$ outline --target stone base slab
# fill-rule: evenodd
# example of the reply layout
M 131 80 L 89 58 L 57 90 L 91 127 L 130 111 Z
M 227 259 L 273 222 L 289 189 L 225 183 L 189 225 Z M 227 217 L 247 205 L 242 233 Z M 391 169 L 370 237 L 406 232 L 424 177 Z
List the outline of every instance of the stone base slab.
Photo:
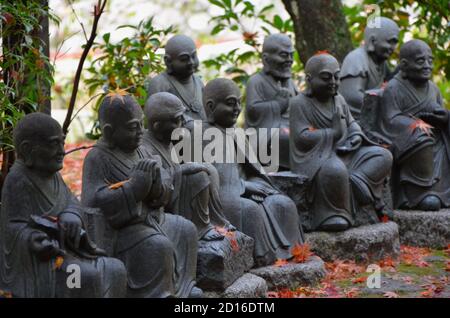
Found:
M 416 211 L 398 210 L 394 211 L 393 220 L 398 224 L 401 244 L 420 247 L 428 247 L 438 249 L 446 248 L 450 242 L 450 209 L 443 209 L 437 212 L 429 211 Z
M 234 237 L 226 237 L 222 240 L 216 241 L 200 241 L 197 260 L 197 285 L 204 290 L 221 292 L 231 285 L 254 265 L 253 254 L 254 244 L 254 240 L 248 236 L 238 231 L 234 231 Z
M 342 232 L 316 232 L 306 233 L 306 242 L 310 244 L 311 250 L 325 261 L 344 260 L 353 260 L 360 263 L 366 263 L 375 262 L 387 257 L 395 259 L 399 257 L 400 251 L 399 233 L 397 224 L 393 222 L 387 222 L 353 228 Z

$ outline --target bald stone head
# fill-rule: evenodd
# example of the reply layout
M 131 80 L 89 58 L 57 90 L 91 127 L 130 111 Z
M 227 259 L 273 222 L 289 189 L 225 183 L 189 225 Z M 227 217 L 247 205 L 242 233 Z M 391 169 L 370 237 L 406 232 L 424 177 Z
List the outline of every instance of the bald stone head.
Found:
M 22 160 L 28 167 L 40 173 L 47 175 L 51 175 L 62 169 L 64 154 L 64 136 L 61 127 L 57 121 L 47 114 L 41 113 L 31 113 L 23 117 L 16 125 L 13 132 L 13 139 L 18 159 Z
M 423 83 L 427 82 L 430 78 L 432 74 L 433 62 L 433 57 L 431 49 L 428 44 L 421 40 L 415 39 L 407 42 L 401 47 L 400 52 L 400 67 L 401 73 L 403 78 L 406 78 L 414 82 Z
M 340 69 L 339 62 L 332 55 L 325 53 L 315 55 L 308 60 L 305 66 L 305 71 L 308 88 L 306 92 L 308 96 L 313 96 L 323 100 L 336 95 L 339 84 L 339 77 Z
M 398 25 L 392 20 L 388 18 L 384 17 L 375 17 L 374 20 L 369 23 L 365 29 L 364 36 L 365 48 L 368 53 L 374 58 L 376 62 L 384 62 L 391 56 L 395 49 L 398 43 L 399 31 Z
M 240 103 L 241 95 L 239 87 L 231 80 L 223 78 L 218 78 L 209 82 L 205 87 L 203 93 L 203 98 L 205 109 L 209 122 L 224 128 L 232 127 L 234 126 L 241 111 Z
M 176 96 L 170 93 L 166 92 L 160 92 L 152 95 L 147 99 L 145 106 L 145 114 L 148 124 L 148 128 L 153 131 L 161 131 L 162 126 L 168 126 L 164 123 L 167 123 L 174 127 L 170 129 L 170 133 L 181 125 L 182 116 L 186 109 L 183 104 L 181 100 Z
M 141 108 L 134 97 L 131 95 L 110 94 L 104 98 L 99 108 L 98 116 L 104 140 L 112 147 L 117 147 L 123 151 L 128 152 L 134 151 L 140 144 L 142 136 L 142 127 L 143 113 Z
M 174 35 L 167 43 L 165 49 L 164 61 L 166 65 L 168 73 L 172 75 L 181 80 L 183 80 L 191 76 L 196 72 L 199 65 L 199 61 L 197 55 L 197 51 L 196 46 L 194 42 L 190 37 L 183 35 Z
M 290 37 L 284 34 L 273 34 L 266 37 L 263 44 L 263 54 L 262 56 L 264 68 L 263 68 L 266 73 L 272 76 L 277 80 L 284 80 L 290 78 L 292 74 L 293 55 L 295 51 L 292 44 Z

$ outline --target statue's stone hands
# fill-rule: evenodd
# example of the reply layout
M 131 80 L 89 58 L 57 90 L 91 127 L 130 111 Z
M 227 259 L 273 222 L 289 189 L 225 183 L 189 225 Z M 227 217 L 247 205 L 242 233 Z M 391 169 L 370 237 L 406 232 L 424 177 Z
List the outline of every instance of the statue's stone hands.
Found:
M 341 123 L 341 119 L 342 115 L 340 110 L 338 107 L 334 113 L 333 111 L 332 122 L 332 129 L 334 134 L 334 138 L 335 140 L 339 140 L 342 136 L 344 132 L 344 129 L 342 124 Z
M 50 239 L 46 233 L 39 231 L 35 231 L 31 233 L 29 241 L 30 245 L 30 250 L 34 253 L 43 261 L 47 261 L 52 258 L 58 255 L 64 254 L 60 249 L 57 241 Z
M 182 170 L 182 174 L 187 175 L 195 174 L 203 171 L 209 174 L 209 170 L 207 166 L 201 163 L 191 162 L 189 162 L 182 165 L 181 166 Z
M 133 168 L 130 174 L 130 181 L 129 183 L 135 195 L 137 201 L 142 201 L 146 197 L 150 190 L 152 186 L 154 177 L 154 173 L 155 171 L 154 166 L 158 163 L 154 160 L 148 159 L 140 159 Z
M 444 109 L 436 109 L 432 112 L 419 114 L 419 118 L 420 118 L 426 122 L 434 126 L 443 125 L 447 124 L 449 119 L 448 111 Z
M 76 249 L 78 249 L 80 244 L 82 224 L 80 217 L 72 213 L 68 213 L 62 212 L 59 216 L 59 220 L 58 224 L 60 229 L 60 238 L 62 245 L 65 240 L 69 240 L 73 244 L 72 246 Z
M 287 88 L 283 87 L 280 86 L 277 93 L 275 99 L 279 102 L 281 110 L 281 113 L 285 112 L 289 105 L 290 92 Z
M 255 182 L 253 182 L 245 181 L 245 191 L 244 195 L 249 196 L 258 200 L 259 200 L 260 197 L 262 200 L 269 195 L 275 194 L 278 192 L 277 191 L 269 187 L 267 187 L 262 184 Z
M 344 153 L 353 151 L 357 149 L 361 146 L 363 140 L 361 136 L 359 135 L 353 135 L 345 141 L 344 145 L 338 147 L 337 150 L 339 152 Z

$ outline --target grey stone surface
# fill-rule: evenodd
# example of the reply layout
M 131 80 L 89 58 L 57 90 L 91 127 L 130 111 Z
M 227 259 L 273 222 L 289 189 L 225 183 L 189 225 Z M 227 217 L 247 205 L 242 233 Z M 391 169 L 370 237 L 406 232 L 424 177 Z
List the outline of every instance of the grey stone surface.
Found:
M 222 293 L 214 292 L 204 292 L 204 297 L 207 298 L 262 298 L 266 296 L 268 289 L 266 281 L 262 278 L 257 276 L 250 273 L 246 273 L 238 279 Z
M 368 262 L 377 261 L 386 257 L 398 258 L 400 251 L 399 233 L 397 224 L 393 222 L 389 222 L 363 226 L 336 233 L 328 232 L 314 232 L 306 234 L 306 242 L 311 245 L 311 250 L 325 261 L 332 261 L 337 259 L 346 260 L 353 260 L 357 262 Z
M 282 288 L 294 288 L 300 286 L 309 286 L 317 284 L 326 274 L 324 262 L 318 256 L 312 256 L 306 263 L 289 263 L 281 267 L 273 266 L 269 266 L 253 269 L 249 272 L 266 280 L 268 287 L 270 290 Z
M 394 215 L 393 220 L 399 225 L 400 240 L 401 244 L 422 247 L 429 247 L 438 249 L 447 247 L 450 242 L 450 209 L 444 209 L 437 212 L 427 211 L 402 211 L 398 210 L 394 211 Z
M 200 241 L 197 262 L 197 283 L 200 288 L 210 291 L 214 290 L 219 291 L 223 291 L 232 284 L 254 265 L 253 256 L 254 240 L 248 236 L 238 231 L 234 232 L 238 249 L 233 249 L 230 238 L 226 236 L 224 240 L 216 241 Z

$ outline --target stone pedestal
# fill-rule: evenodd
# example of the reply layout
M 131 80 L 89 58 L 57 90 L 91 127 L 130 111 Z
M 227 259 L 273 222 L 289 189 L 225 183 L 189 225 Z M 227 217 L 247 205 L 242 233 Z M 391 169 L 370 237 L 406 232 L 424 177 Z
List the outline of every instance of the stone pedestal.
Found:
M 387 257 L 398 258 L 400 251 L 399 233 L 397 224 L 393 222 L 387 222 L 353 228 L 342 232 L 314 232 L 305 234 L 306 238 L 306 242 L 310 244 L 311 250 L 325 261 L 333 261 L 338 259 L 345 260 L 352 260 L 366 263 L 375 262 Z
M 288 171 L 273 173 L 269 175 L 272 181 L 276 186 L 293 200 L 297 207 L 300 218 L 300 221 L 305 231 L 307 232 L 312 230 L 311 225 L 312 216 L 309 210 L 309 206 L 306 199 L 306 195 L 309 184 L 309 182 L 306 176 L 298 175 Z M 371 204 L 366 206 L 362 206 L 354 218 L 355 222 L 354 225 L 355 227 L 363 225 L 376 224 L 379 222 L 379 217 Z M 383 199 L 385 203 L 385 207 L 383 213 L 392 218 L 392 202 L 391 193 L 387 180 L 383 189 Z
M 401 244 L 420 247 L 427 247 L 439 249 L 446 248 L 450 242 L 450 209 L 444 209 L 437 212 L 427 211 L 404 211 L 398 210 L 394 211 L 393 220 L 398 224 Z
M 255 275 L 248 273 L 246 273 L 238 279 L 222 293 L 208 291 L 204 292 L 204 297 L 207 298 L 265 298 L 268 290 L 268 288 L 265 280 Z
M 205 291 L 217 291 L 221 292 L 231 285 L 254 265 L 253 255 L 254 243 L 253 239 L 237 230 L 232 238 L 226 236 L 223 240 L 217 241 L 199 241 L 199 248 L 197 262 L 197 285 Z
M 306 263 L 289 263 L 280 267 L 274 266 L 269 266 L 253 269 L 252 268 L 251 273 L 264 279 L 266 282 L 270 290 L 285 288 L 295 288 L 299 286 L 309 286 L 316 285 L 326 274 L 324 262 L 318 256 L 312 256 Z

